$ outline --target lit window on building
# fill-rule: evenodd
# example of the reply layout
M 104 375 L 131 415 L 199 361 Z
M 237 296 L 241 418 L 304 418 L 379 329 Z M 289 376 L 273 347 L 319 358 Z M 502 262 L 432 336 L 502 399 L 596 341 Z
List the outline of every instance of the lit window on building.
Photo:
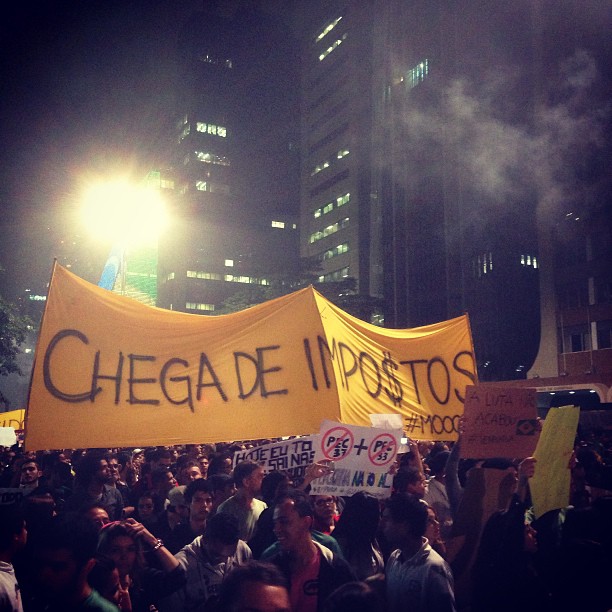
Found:
M 279 221 L 272 221 L 271 224 L 272 227 L 277 228 L 284 229 L 285 227 L 285 222 Z
M 536 256 L 534 256 L 527 254 L 521 254 L 520 257 L 520 264 L 526 267 L 532 267 L 535 269 L 539 268 L 538 267 L 538 262 Z
M 316 167 L 311 171 L 310 176 L 314 176 L 320 172 L 324 170 L 330 166 L 330 160 L 326 160 L 314 166 Z M 349 155 L 350 151 L 347 149 L 342 149 L 337 152 L 335 156 L 338 160 L 343 158 Z
M 175 272 L 171 272 L 167 275 L 166 280 L 173 280 L 175 277 Z
M 318 218 L 325 214 L 330 212 L 336 208 L 344 205 L 348 203 L 350 199 L 350 193 L 346 193 L 346 194 L 339 196 L 335 199 L 335 206 L 333 201 L 327 203 L 321 207 L 317 208 L 313 213 L 314 218 Z
M 195 151 L 195 155 L 197 160 L 208 164 L 212 164 L 226 166 L 230 166 L 230 161 L 226 157 L 217 155 L 209 152 Z
M 224 267 L 233 267 L 234 265 L 234 260 L 230 259 L 225 259 L 224 265 L 226 266 Z
M 195 184 L 197 190 L 207 192 L 214 193 L 218 193 L 226 195 L 229 194 L 229 186 L 224 184 L 218 183 L 213 183 L 209 181 L 197 180 Z
M 218 273 L 209 272 L 205 271 L 198 271 L 188 270 L 186 274 L 188 278 L 195 278 L 207 280 L 222 280 L 222 275 Z
M 214 311 L 216 307 L 212 304 L 192 302 L 186 302 L 186 310 L 207 311 Z
M 311 176 L 313 176 L 317 174 L 323 170 L 329 167 L 330 163 L 328 159 L 316 165 L 314 169 L 311 172 Z
M 326 25 L 320 33 L 316 36 L 315 41 L 315 42 L 319 42 L 321 40 L 339 23 L 342 18 L 342 15 Z
M 415 87 L 419 84 L 424 81 L 428 74 L 429 70 L 428 59 L 424 59 L 424 60 L 411 69 L 407 71 L 405 77 L 401 77 L 400 81 L 405 83 L 406 89 L 411 89 Z
M 480 254 L 472 260 L 472 264 L 474 277 L 479 278 L 488 273 L 492 271 L 493 267 L 492 252 L 485 252 L 487 253 Z
M 161 179 L 160 186 L 163 189 L 174 189 L 174 181 L 169 179 Z
M 344 33 L 340 38 L 336 40 L 324 51 L 318 57 L 319 61 L 323 61 L 331 53 L 341 45 L 347 37 L 347 33 Z
M 227 131 L 226 127 L 208 123 L 202 122 L 196 122 L 196 130 L 199 132 L 211 135 L 213 135 L 225 138 L 227 135 Z
M 381 327 L 384 327 L 385 323 L 385 318 L 384 313 L 380 312 L 376 312 L 372 314 L 370 321 L 371 324 Z
M 341 196 L 340 196 L 336 199 L 336 203 L 338 207 L 342 206 L 348 203 L 350 199 L 350 193 L 347 193 Z
M 335 257 L 348 252 L 349 248 L 348 243 L 342 243 L 331 249 L 324 251 L 321 257 L 324 261 Z
M 319 230 L 310 235 L 309 239 L 309 243 L 311 244 L 337 232 L 341 229 L 348 227 L 349 223 L 349 217 L 347 217 L 331 225 L 326 226 L 323 230 Z
M 227 274 L 223 276 L 223 280 L 227 282 L 231 282 L 249 284 L 263 285 L 267 286 L 271 283 L 265 278 L 254 277 L 243 275 L 237 275 Z
M 343 280 L 349 276 L 349 272 L 350 266 L 345 266 L 345 267 L 323 275 L 320 275 L 318 278 L 319 282 L 331 282 Z

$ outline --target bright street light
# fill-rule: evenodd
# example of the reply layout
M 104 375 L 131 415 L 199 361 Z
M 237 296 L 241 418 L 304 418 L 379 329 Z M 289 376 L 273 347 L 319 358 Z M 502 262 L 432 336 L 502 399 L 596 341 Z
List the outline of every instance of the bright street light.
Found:
M 123 179 L 91 186 L 84 196 L 81 216 L 84 224 L 97 239 L 113 245 L 97 285 L 154 305 L 156 301 L 157 249 L 159 235 L 168 223 L 168 217 L 159 190 L 143 186 L 136 186 Z M 131 266 L 136 268 L 132 274 Z
M 98 238 L 115 244 L 119 243 L 128 248 L 157 244 L 158 236 L 168 223 L 168 216 L 162 199 L 158 190 L 131 184 L 126 181 L 119 180 L 91 186 L 85 195 L 81 214 L 86 227 Z

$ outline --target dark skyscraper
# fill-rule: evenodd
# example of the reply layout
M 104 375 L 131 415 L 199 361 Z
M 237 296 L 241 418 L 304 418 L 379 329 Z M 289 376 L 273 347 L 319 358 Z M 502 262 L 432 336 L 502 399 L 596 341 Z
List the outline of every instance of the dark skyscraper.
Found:
M 386 327 L 415 327 L 469 312 L 481 380 L 523 378 L 536 356 L 540 337 L 539 312 L 539 276 L 542 263 L 538 252 L 537 211 L 550 194 L 551 181 L 543 180 L 550 165 L 580 141 L 549 142 L 551 128 L 547 122 L 555 109 L 549 97 L 554 84 L 563 87 L 563 65 L 577 50 L 575 39 L 557 53 L 553 32 L 560 19 L 552 3 L 524 1 L 505 4 L 477 1 L 310 1 L 299 18 L 303 25 L 301 253 L 322 260 L 322 280 L 351 276 L 357 279 L 359 294 L 382 299 Z M 551 173 L 562 178 L 562 166 Z
M 194 14 L 182 32 L 179 42 L 176 106 L 177 110 L 174 157 L 170 174 L 174 183 L 173 215 L 174 227 L 162 245 L 160 255 L 160 306 L 212 315 L 224 300 L 245 287 L 269 285 L 270 275 L 297 260 L 298 160 L 295 144 L 297 133 L 296 112 L 297 90 L 292 74 L 296 69 L 291 46 L 280 25 L 268 14 L 227 3 L 204 3 L 204 10 Z

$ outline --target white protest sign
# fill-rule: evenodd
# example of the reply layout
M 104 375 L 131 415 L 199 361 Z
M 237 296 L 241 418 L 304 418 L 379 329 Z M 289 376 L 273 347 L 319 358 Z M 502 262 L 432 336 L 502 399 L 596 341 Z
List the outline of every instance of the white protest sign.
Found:
M 338 467 L 332 473 L 312 481 L 310 495 L 325 495 L 350 496 L 358 492 L 363 491 L 368 493 L 379 499 L 385 499 L 391 496 L 393 476 L 386 472 L 363 470 L 351 468 L 344 468 Z
M 349 468 L 383 473 L 389 470 L 396 457 L 402 434 L 400 430 L 392 430 L 348 425 L 326 420 L 321 425 L 319 443 L 316 448 L 315 461 L 333 461 L 338 468 Z
M 260 464 L 266 473 L 276 470 L 284 471 L 294 478 L 303 476 L 307 466 L 314 462 L 315 450 L 319 437 L 315 434 L 259 446 L 243 451 L 239 451 L 234 454 L 233 463 L 234 467 L 241 461 L 249 460 Z
M 396 430 L 403 430 L 403 420 L 402 415 L 398 414 L 370 414 L 369 416 L 372 426 L 378 428 L 382 428 Z
M 343 496 L 350 496 L 359 491 L 367 492 L 379 499 L 388 498 L 391 494 L 393 477 L 388 473 L 396 458 L 402 434 L 401 429 L 394 429 L 395 421 L 384 419 L 375 423 L 382 425 L 388 425 L 392 427 L 362 427 L 342 424 L 331 421 L 323 421 L 315 454 L 315 461 L 333 462 L 335 467 L 333 472 L 313 481 L 311 485 L 311 494 L 316 495 L 324 494 Z
M 17 444 L 17 435 L 14 427 L 0 427 L 0 446 L 13 446 L 13 444 Z

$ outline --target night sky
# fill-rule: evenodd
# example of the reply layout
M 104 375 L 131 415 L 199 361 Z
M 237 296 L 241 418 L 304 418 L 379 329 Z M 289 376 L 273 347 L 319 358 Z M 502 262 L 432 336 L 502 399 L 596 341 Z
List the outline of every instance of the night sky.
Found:
M 52 250 L 48 246 L 54 236 L 72 225 L 85 182 L 126 174 L 137 181 L 166 158 L 176 72 L 174 52 L 178 34 L 190 14 L 202 6 L 202 0 L 61 0 L 57 2 L 18 2 L 0 24 L 0 264 L 6 271 L 0 275 L 0 294 L 13 299 L 31 280 L 42 291 L 51 267 Z M 609 139 L 610 113 L 611 3 L 606 0 L 555 0 L 542 30 L 551 56 L 540 58 L 551 76 L 546 88 L 555 92 L 543 107 L 537 135 L 504 124 L 495 113 L 495 100 L 504 99 L 508 79 L 500 79 L 498 69 L 491 80 L 483 70 L 469 89 L 461 81 L 451 84 L 444 94 L 448 102 L 442 117 L 406 117 L 408 124 L 432 127 L 420 137 L 436 140 L 436 126 L 451 122 L 462 139 L 465 166 L 472 171 L 475 184 L 484 179 L 482 187 L 502 196 L 517 186 L 506 179 L 519 176 L 552 202 L 575 198 L 576 171 L 583 172 L 582 192 L 596 168 L 599 180 L 606 174 L 605 163 L 591 164 L 585 151 L 600 149 L 598 141 Z M 520 84 L 521 59 L 509 55 L 508 73 Z M 288 6 L 288 0 L 257 0 L 270 10 Z M 509 46 L 515 44 L 516 28 L 499 28 Z M 488 7 L 496 2 L 475 0 Z M 478 41 L 478 31 L 469 32 Z
M 0 294 L 8 296 L 24 288 L 24 277 L 46 278 L 51 264 L 47 243 L 57 232 L 70 227 L 85 182 L 125 174 L 139 181 L 150 168 L 163 160 L 171 118 L 174 72 L 174 50 L 180 27 L 200 2 L 168 0 L 91 0 L 54 3 L 19 3 L 11 18 L 3 18 L 0 48 L 1 90 L 0 95 L 0 178 L 1 235 L 0 264 L 6 269 L 0 278 Z

